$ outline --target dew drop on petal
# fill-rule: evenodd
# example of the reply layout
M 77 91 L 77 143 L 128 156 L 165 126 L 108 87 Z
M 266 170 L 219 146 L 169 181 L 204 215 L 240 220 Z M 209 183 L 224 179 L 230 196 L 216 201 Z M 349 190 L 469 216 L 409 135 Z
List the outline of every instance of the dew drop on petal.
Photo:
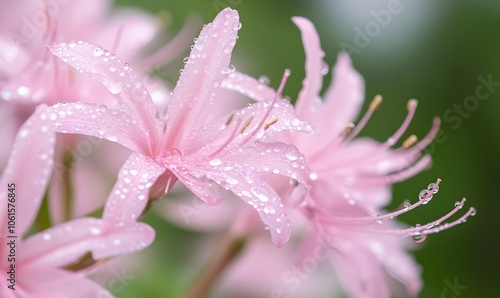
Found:
M 42 235 L 43 240 L 48 241 L 51 239 L 51 235 L 47 233 L 46 233 Z
M 212 160 L 208 163 L 212 166 L 218 166 L 222 164 L 221 160 L 219 159 L 214 159 Z
M 288 145 L 286 149 L 285 155 L 288 159 L 293 161 L 298 159 L 299 155 L 300 154 L 298 150 L 295 146 L 291 145 Z
M 318 174 L 315 172 L 311 172 L 309 176 L 309 178 L 313 181 L 317 180 L 318 178 Z
M 95 46 L 92 51 L 94 56 L 97 57 L 101 56 L 104 52 L 101 46 Z

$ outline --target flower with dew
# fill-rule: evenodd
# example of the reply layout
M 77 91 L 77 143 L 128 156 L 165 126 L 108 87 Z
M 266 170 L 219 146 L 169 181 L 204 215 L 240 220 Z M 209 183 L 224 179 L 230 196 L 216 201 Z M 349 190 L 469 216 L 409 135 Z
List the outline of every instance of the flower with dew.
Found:
M 473 206 L 458 219 L 446 224 L 439 225 L 457 212 L 465 204 L 465 199 L 455 203 L 455 208 L 444 216 L 425 225 L 403 228 L 392 219 L 399 215 L 429 202 L 437 191 L 440 180 L 420 192 L 418 201 L 414 204 L 406 203 L 403 209 L 382 215 L 382 208 L 390 202 L 392 184 L 407 179 L 430 166 L 431 160 L 429 156 L 422 156 L 421 152 L 435 137 L 440 121 L 436 118 L 430 132 L 417 144 L 415 136 L 410 136 L 399 149 L 391 149 L 406 131 L 415 113 L 417 103 L 415 99 L 408 102 L 408 115 L 399 129 L 383 144 L 364 138 L 356 138 L 382 100 L 380 96 L 375 97 L 367 111 L 356 127 L 353 123 L 363 102 L 364 85 L 362 77 L 354 70 L 347 54 L 340 54 L 334 70 L 333 82 L 321 100 L 320 93 L 325 69 L 319 37 L 312 23 L 306 19 L 295 16 L 294 21 L 301 31 L 306 55 L 306 77 L 296 103 L 296 112 L 298 117 L 309 122 L 320 132 L 316 135 L 282 132 L 278 138 L 296 146 L 304 155 L 310 170 L 309 180 L 311 188 L 308 196 L 295 207 L 307 218 L 310 232 L 301 242 L 299 259 L 312 256 L 319 238 L 331 247 L 330 259 L 344 289 L 351 297 L 390 297 L 391 291 L 389 276 L 401 282 L 411 295 L 416 295 L 421 287 L 419 268 L 405 250 L 410 247 L 405 237 L 412 237 L 420 243 L 429 234 L 436 233 L 464 222 L 466 218 L 475 214 Z M 238 91 L 258 101 L 272 94 L 273 90 L 242 74 L 235 73 L 225 83 L 225 88 Z
M 39 5 L 33 5 L 32 1 L 21 0 L 14 3 L 4 2 L 0 4 L 0 114 L 5 123 L 0 128 L 0 132 L 4 138 L 0 150 L 0 168 L 5 165 L 14 137 L 22 123 L 32 114 L 36 105 L 44 103 L 50 105 L 60 102 L 72 102 L 81 101 L 105 104 L 113 103 L 113 96 L 97 82 L 79 75 L 76 71 L 52 55 L 46 45 L 54 42 L 75 39 L 83 39 L 111 48 L 135 67 L 144 76 L 160 62 L 164 65 L 185 50 L 194 36 L 193 21 L 188 21 L 182 30 L 169 42 L 150 54 L 151 43 L 162 33 L 164 26 L 157 17 L 137 9 L 127 8 L 110 9 L 111 1 L 92 0 L 88 1 L 77 0 L 69 1 L 40 1 Z M 109 189 L 102 183 L 106 175 L 91 173 L 97 163 L 104 171 L 116 173 L 129 153 L 119 147 L 78 136 L 65 135 L 58 138 L 55 154 L 55 168 L 49 189 L 51 193 L 49 207 L 52 222 L 56 223 L 87 214 L 101 207 Z M 151 77 L 147 77 L 146 84 L 156 104 L 164 105 L 169 96 L 169 90 Z M 81 156 L 88 156 L 97 145 L 100 149 L 84 162 L 80 162 Z M 115 154 L 104 158 L 102 152 L 111 147 Z M 95 187 L 89 188 L 85 185 L 90 183 Z M 36 17 L 36 23 L 31 19 Z
M 124 193 L 122 197 L 111 197 L 102 219 L 94 218 L 77 218 L 31 235 L 29 229 L 35 221 L 53 166 L 55 134 L 51 129 L 50 110 L 41 105 L 19 130 L 7 166 L 2 173 L 0 181 L 4 186 L 0 191 L 0 221 L 2 228 L 0 235 L 2 242 L 0 249 L 0 296 L 7 298 L 18 297 L 111 297 L 110 293 L 86 277 L 86 271 L 75 271 L 79 259 L 90 253 L 94 260 L 101 260 L 135 251 L 148 246 L 154 239 L 154 231 L 146 224 L 134 222 L 125 223 L 117 221 L 112 215 L 114 206 L 119 204 L 129 196 L 147 195 L 149 189 L 145 187 L 137 192 Z M 123 169 L 138 171 L 139 177 L 147 176 L 136 163 L 130 162 Z M 139 185 L 145 185 L 151 182 L 147 179 L 141 178 Z
M 237 11 L 226 9 L 219 13 L 212 23 L 205 26 L 197 39 L 170 99 L 165 117 L 157 118 L 157 112 L 149 94 L 134 71 L 109 51 L 82 41 L 58 44 L 51 47 L 52 52 L 80 72 L 100 82 L 116 97 L 119 107 L 115 108 L 83 103 L 63 103 L 50 107 L 53 127 L 57 132 L 84 134 L 106 139 L 123 145 L 133 151 L 129 160 L 140 160 L 142 170 L 161 168 L 165 172 L 152 174 L 157 179 L 150 194 L 151 199 L 160 198 L 178 179 L 208 205 L 219 203 L 225 190 L 230 191 L 255 208 L 264 224 L 269 228 L 275 245 L 283 246 L 291 235 L 290 223 L 280 198 L 274 190 L 264 179 L 263 173 L 277 174 L 290 177 L 306 188 L 307 171 L 303 157 L 295 147 L 281 142 L 266 142 L 270 137 L 283 130 L 312 132 L 310 125 L 297 119 L 292 105 L 279 97 L 279 91 L 266 101 L 259 102 L 208 122 L 206 118 L 223 80 L 234 70 L 230 62 L 231 53 L 236 42 L 238 30 L 241 26 Z M 147 207 L 148 197 L 138 196 L 133 201 L 125 202 L 129 211 L 124 213 L 114 212 L 124 222 L 135 221 Z M 119 192 L 135 185 L 128 177 L 119 180 L 114 189 Z M 281 89 L 288 74 L 286 73 L 281 85 Z

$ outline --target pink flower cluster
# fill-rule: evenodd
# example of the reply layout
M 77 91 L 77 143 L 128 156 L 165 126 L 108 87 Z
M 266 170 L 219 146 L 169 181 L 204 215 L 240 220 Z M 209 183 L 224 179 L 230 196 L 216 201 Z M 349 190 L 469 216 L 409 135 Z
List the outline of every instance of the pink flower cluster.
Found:
M 294 107 L 281 93 L 291 71 L 286 70 L 278 90 L 234 69 L 231 58 L 241 24 L 236 10 L 224 9 L 197 37 L 173 91 L 152 79 L 147 72 L 157 63 L 164 64 L 184 47 L 189 28 L 170 43 L 150 56 L 140 55 L 161 28 L 153 17 L 135 10 L 126 10 L 108 17 L 102 1 L 74 1 L 68 5 L 59 0 L 58 15 L 53 5 L 41 6 L 46 19 L 43 27 L 14 26 L 20 15 L 34 14 L 32 7 L 22 1 L 18 4 L 7 4 L 17 13 L 4 16 L 0 38 L 0 88 L 3 137 L 14 139 L 1 146 L 5 155 L 0 187 L 0 297 L 108 297 L 112 294 L 87 277 L 90 272 L 108 259 L 143 249 L 154 241 L 154 229 L 138 220 L 154 203 L 163 198 L 178 181 L 207 205 L 225 205 L 225 197 L 237 197 L 246 204 L 230 205 L 221 216 L 227 230 L 231 227 L 246 236 L 261 230 L 260 221 L 271 235 L 271 240 L 250 237 L 246 240 L 258 244 L 272 242 L 281 249 L 249 244 L 242 262 L 248 257 L 277 254 L 291 265 L 317 252 L 315 245 L 319 240 L 329 248 L 328 258 L 335 272 L 325 273 L 337 277 L 343 291 L 354 297 L 389 297 L 394 293 L 393 280 L 399 281 L 410 295 L 417 295 L 421 288 L 420 269 L 408 252 L 408 238 L 422 241 L 427 236 L 458 224 L 476 213 L 473 207 L 455 221 L 442 223 L 464 206 L 464 198 L 446 215 L 428 224 L 404 227 L 392 218 L 429 202 L 439 189 L 439 180 L 422 191 L 415 203 L 405 203 L 400 210 L 386 213 L 383 208 L 390 202 L 392 184 L 409 178 L 430 166 L 431 158 L 420 153 L 433 139 L 439 127 L 439 118 L 420 142 L 412 135 L 398 148 L 393 148 L 404 134 L 416 112 L 417 100 L 409 100 L 407 117 L 395 133 L 382 143 L 357 136 L 383 99 L 377 95 L 359 122 L 354 124 L 364 100 L 364 81 L 353 68 L 349 56 L 341 52 L 333 72 L 334 80 L 324 95 L 320 95 L 325 68 L 318 34 L 310 21 L 299 17 L 292 19 L 301 31 L 306 55 L 306 76 Z M 84 139 L 83 135 L 105 140 L 125 147 L 119 154 L 129 156 L 124 159 L 102 149 L 102 158 L 121 163 L 116 182 L 107 196 L 95 202 L 96 189 L 103 189 L 90 176 L 103 177 L 112 170 L 112 166 L 83 166 L 70 171 L 72 153 Z M 9 271 L 13 263 L 8 261 L 8 184 L 15 184 L 15 199 L 17 245 L 15 290 L 9 287 Z M 242 264 L 240 271 L 229 275 L 231 291 L 238 291 L 238 275 L 255 275 L 256 268 Z M 231 111 L 226 107 L 235 105 L 221 90 L 248 97 L 254 102 Z M 263 287 L 253 288 L 254 294 L 284 297 L 285 291 Z M 70 207 L 88 204 L 104 204 L 101 216 L 84 215 L 97 208 L 89 206 L 85 212 Z M 42 200 L 48 200 L 51 226 L 41 226 Z M 55 165 L 63 165 L 62 175 L 55 175 Z M 222 219 L 199 216 L 208 223 Z M 226 111 L 213 118 L 211 110 Z M 24 32 L 41 31 L 28 38 Z M 266 264 L 273 273 L 273 261 Z

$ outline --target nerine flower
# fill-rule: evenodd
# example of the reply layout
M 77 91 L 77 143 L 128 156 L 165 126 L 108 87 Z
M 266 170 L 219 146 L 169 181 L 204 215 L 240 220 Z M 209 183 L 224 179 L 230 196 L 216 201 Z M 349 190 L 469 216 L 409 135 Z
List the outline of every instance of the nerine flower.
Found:
M 224 79 L 233 71 L 230 61 L 231 53 L 237 38 L 237 32 L 241 26 L 237 12 L 226 8 L 211 23 L 204 27 L 194 46 L 170 99 L 165 117 L 160 119 L 149 94 L 134 71 L 109 51 L 81 41 L 53 45 L 50 51 L 83 74 L 100 82 L 116 97 L 119 107 L 115 108 L 82 103 L 57 104 L 50 109 L 55 131 L 89 135 L 119 143 L 133 151 L 130 159 L 140 161 L 142 170 L 161 168 L 163 172 L 149 175 L 158 178 L 150 194 L 152 198 L 159 198 L 178 179 L 207 204 L 219 203 L 221 198 L 220 187 L 233 193 L 255 208 L 264 224 L 269 228 L 275 245 L 282 246 L 287 242 L 291 232 L 290 223 L 280 197 L 264 180 L 263 173 L 273 173 L 289 177 L 304 185 L 307 177 L 303 157 L 295 147 L 284 143 L 266 141 L 273 135 L 283 130 L 300 131 L 313 131 L 309 125 L 295 117 L 293 106 L 274 93 L 272 97 L 206 123 L 207 115 Z M 148 200 L 143 196 L 138 196 L 127 203 L 127 212 L 114 212 L 114 216 L 125 222 L 135 221 L 145 208 Z M 118 193 L 136 186 L 128 177 L 119 179 L 115 188 Z
M 22 124 L 33 112 L 36 105 L 44 103 L 50 105 L 61 102 L 72 102 L 81 101 L 105 104 L 113 103 L 113 96 L 97 82 L 79 75 L 76 71 L 52 55 L 47 46 L 53 42 L 77 39 L 82 39 L 111 48 L 135 67 L 142 75 L 146 75 L 154 67 L 165 64 L 186 49 L 194 36 L 190 20 L 175 38 L 155 51 L 150 51 L 151 43 L 165 27 L 158 17 L 137 9 L 127 8 L 110 8 L 111 1 L 92 0 L 88 1 L 77 0 L 67 1 L 42 1 L 34 5 L 31 1 L 21 0 L 13 4 L 5 2 L 0 3 L 0 112 L 4 124 L 0 128 L 0 134 L 4 137 L 0 149 L 0 167 L 4 166 L 15 135 Z M 88 147 L 100 147 L 99 154 L 110 144 L 91 143 L 85 138 L 67 135 L 58 139 L 55 155 L 55 168 L 50 187 L 49 209 L 52 221 L 56 223 L 89 213 L 102 206 L 108 189 L 101 185 L 105 175 L 89 174 L 92 170 L 89 162 L 75 163 L 79 156 L 78 151 L 91 151 Z M 149 77 L 146 82 L 155 102 L 163 104 L 169 98 L 169 90 Z M 126 158 L 118 152 L 111 157 L 106 157 L 102 167 L 109 172 L 116 172 Z M 85 185 L 90 183 L 95 187 L 89 188 Z
M 391 184 L 409 178 L 430 166 L 431 160 L 429 156 L 422 156 L 421 152 L 435 137 L 440 121 L 436 118 L 430 132 L 418 144 L 414 135 L 405 140 L 401 148 L 392 149 L 407 129 L 415 113 L 417 102 L 413 100 L 408 101 L 408 115 L 399 129 L 383 144 L 366 138 L 355 138 L 383 99 L 377 95 L 357 125 L 353 124 L 363 102 L 364 92 L 363 78 L 353 69 L 348 54 L 340 54 L 334 70 L 333 83 L 321 99 L 320 94 L 324 73 L 323 53 L 317 32 L 311 22 L 303 18 L 295 17 L 294 21 L 301 31 L 306 55 L 306 77 L 296 103 L 296 110 L 298 117 L 309 122 L 320 132 L 316 135 L 310 135 L 285 132 L 277 136 L 298 147 L 304 155 L 310 170 L 309 180 L 311 187 L 308 197 L 299 205 L 295 207 L 307 217 L 312 231 L 302 242 L 301 258 L 313 256 L 318 237 L 327 242 L 332 249 L 330 258 L 344 288 L 352 297 L 389 297 L 391 293 L 387 274 L 405 285 L 409 294 L 416 295 L 421 287 L 419 268 L 405 250 L 409 245 L 404 237 L 412 237 L 420 243 L 429 234 L 436 233 L 465 221 L 467 217 L 475 214 L 475 209 L 471 208 L 459 218 L 449 223 L 441 224 L 457 212 L 465 204 L 465 199 L 455 203 L 454 209 L 439 219 L 423 225 L 402 228 L 392 220 L 399 215 L 429 202 L 438 189 L 439 181 L 422 190 L 416 203 L 405 203 L 401 210 L 381 215 L 382 209 L 390 200 Z M 266 86 L 259 85 L 257 81 L 243 74 L 235 73 L 225 83 L 224 87 L 241 92 L 258 101 L 271 95 L 274 91 Z
M 141 249 L 149 245 L 154 240 L 154 231 L 146 224 L 134 222 L 126 223 L 116 221 L 110 214 L 117 209 L 114 205 L 119 205 L 130 196 L 146 195 L 149 189 L 143 186 L 151 182 L 147 179 L 141 178 L 142 190 L 111 197 L 102 219 L 92 218 L 78 218 L 36 233 L 30 236 L 28 231 L 36 218 L 53 166 L 55 134 L 50 128 L 51 124 L 49 108 L 42 106 L 24 124 L 17 135 L 7 166 L 3 171 L 0 181 L 5 186 L 0 191 L 0 220 L 2 245 L 0 247 L 0 296 L 5 297 L 110 297 L 111 294 L 92 281 L 85 278 L 85 272 L 76 272 L 71 270 L 71 266 L 89 252 L 95 261 Z M 124 166 L 123 171 L 137 171 L 140 178 L 148 174 L 141 171 L 140 167 L 132 161 Z

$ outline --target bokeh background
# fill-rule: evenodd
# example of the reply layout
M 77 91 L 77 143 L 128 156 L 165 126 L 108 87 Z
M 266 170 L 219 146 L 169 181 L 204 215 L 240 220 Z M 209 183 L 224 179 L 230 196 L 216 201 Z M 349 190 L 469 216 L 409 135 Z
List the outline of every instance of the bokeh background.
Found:
M 200 0 L 170 1 L 140 0 L 119 0 L 114 5 L 121 6 L 134 5 L 158 14 L 169 24 L 171 33 L 179 31 L 188 16 L 196 15 L 200 17 L 200 24 L 210 22 L 223 7 L 229 6 L 239 11 L 243 25 L 234 55 L 239 69 L 256 77 L 267 75 L 275 88 L 285 68 L 292 69 L 292 74 L 284 93 L 294 99 L 300 89 L 304 71 L 304 55 L 299 32 L 289 18 L 297 15 L 307 17 L 317 26 L 326 55 L 325 61 L 332 67 L 342 44 L 358 48 L 351 55 L 356 68 L 365 77 L 367 102 L 377 94 L 384 95 L 384 101 L 362 133 L 382 141 L 395 131 L 405 117 L 407 99 L 415 98 L 419 99 L 419 108 L 409 131 L 422 137 L 429 129 L 434 116 L 444 117 L 441 137 L 427 151 L 434 156 L 434 164 L 431 169 L 406 182 L 394 186 L 394 204 L 388 208 L 396 208 L 405 198 L 415 201 L 420 190 L 439 177 L 443 180 L 440 191 L 430 203 L 403 217 L 404 222 L 412 224 L 436 219 L 452 208 L 455 201 L 467 196 L 469 204 L 476 207 L 477 215 L 464 224 L 428 238 L 414 254 L 423 268 L 424 287 L 420 297 L 440 297 L 448 282 L 455 281 L 468 288 L 456 293 L 456 297 L 498 297 L 500 276 L 499 214 L 500 200 L 498 195 L 500 160 L 500 86 L 493 87 L 487 99 L 475 101 L 467 96 L 475 96 L 476 89 L 481 83 L 478 77 L 489 78 L 500 85 L 500 2 L 495 0 L 418 1 L 398 0 L 399 13 L 392 14 L 390 22 L 361 47 L 356 44 L 357 27 L 365 33 L 366 25 L 375 20 L 373 13 L 388 9 L 391 0 L 356 1 L 296 0 L 222 0 L 218 1 Z M 144 259 L 143 269 L 114 292 L 118 297 L 163 297 L 177 297 L 189 283 L 195 261 L 185 258 L 192 251 L 197 238 L 205 236 L 177 228 L 152 214 L 145 219 L 157 229 L 158 239 L 148 250 L 148 260 Z M 184 55 L 170 66 L 177 71 L 163 71 L 163 78 L 175 83 Z M 454 111 L 456 104 L 469 106 L 462 115 Z M 327 75 L 324 82 L 326 87 L 331 77 Z M 453 297 L 453 292 L 449 291 L 446 297 Z

